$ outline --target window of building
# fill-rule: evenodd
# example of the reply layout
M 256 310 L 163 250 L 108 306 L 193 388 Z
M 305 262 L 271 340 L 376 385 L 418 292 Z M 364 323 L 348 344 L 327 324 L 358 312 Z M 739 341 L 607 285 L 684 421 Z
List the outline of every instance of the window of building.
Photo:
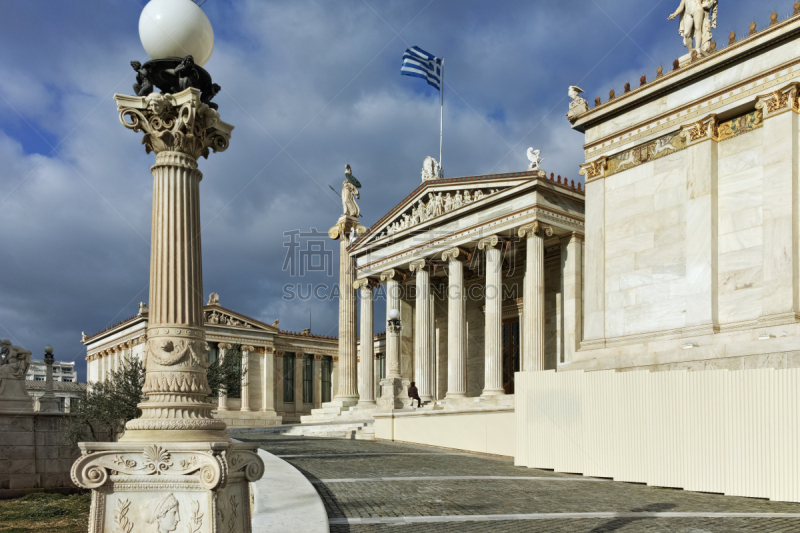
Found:
M 322 402 L 331 402 L 332 384 L 332 357 L 326 355 L 321 362 L 321 384 Z
M 302 371 L 303 377 L 303 403 L 313 403 L 313 356 L 306 354 L 303 358 L 303 367 Z
M 72 378 L 63 378 L 62 381 L 65 382 L 73 382 Z
M 285 353 L 283 357 L 283 401 L 286 403 L 295 403 L 295 353 Z
M 55 366 L 54 364 L 53 368 L 53 372 L 61 372 L 61 367 L 59 366 Z
M 218 343 L 208 343 L 209 347 L 207 354 L 207 359 L 210 364 L 215 364 L 218 360 Z
M 35 375 L 34 377 L 34 381 L 45 381 L 45 376 L 39 375 Z

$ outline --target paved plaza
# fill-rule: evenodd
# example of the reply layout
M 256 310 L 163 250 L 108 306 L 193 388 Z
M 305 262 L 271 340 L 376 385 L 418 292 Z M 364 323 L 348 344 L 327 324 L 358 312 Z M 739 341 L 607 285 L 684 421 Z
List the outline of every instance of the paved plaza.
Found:
M 463 453 L 400 443 L 249 434 L 235 436 L 242 440 L 257 440 L 262 448 L 290 462 L 310 480 L 322 498 L 334 533 L 413 532 L 433 531 L 484 532 L 679 532 L 683 533 L 774 532 L 800 531 L 800 504 L 690 492 L 602 480 L 513 466 L 511 459 Z M 715 513 L 764 513 L 796 515 L 792 516 L 746 517 L 711 516 Z M 678 516 L 653 516 L 653 513 L 674 513 Z M 550 513 L 563 516 L 547 519 Z M 598 513 L 590 518 L 582 517 L 589 513 Z M 621 517 L 611 513 L 627 513 Z

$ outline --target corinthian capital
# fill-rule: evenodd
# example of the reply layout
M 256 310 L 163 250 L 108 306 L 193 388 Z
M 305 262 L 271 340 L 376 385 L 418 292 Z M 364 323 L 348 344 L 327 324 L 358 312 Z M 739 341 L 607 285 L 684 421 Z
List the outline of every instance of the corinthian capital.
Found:
M 200 101 L 200 90 L 190 88 L 178 93 L 172 94 L 152 93 L 144 97 L 115 94 L 114 98 L 117 103 L 122 124 L 135 132 L 145 132 L 143 140 L 147 153 L 178 152 L 197 159 L 201 156 L 208 158 L 210 148 L 215 152 L 225 151 L 228 147 L 233 126 L 222 121 L 218 112 Z

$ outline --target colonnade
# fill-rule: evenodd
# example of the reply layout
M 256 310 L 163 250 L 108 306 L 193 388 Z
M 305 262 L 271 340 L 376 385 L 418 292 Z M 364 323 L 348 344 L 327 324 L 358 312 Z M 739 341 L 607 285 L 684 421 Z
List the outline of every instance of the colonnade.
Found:
M 416 258 L 408 264 L 408 269 L 415 277 L 416 286 L 414 332 L 414 380 L 423 402 L 433 400 L 435 383 L 433 333 L 431 281 L 432 261 L 439 259 L 447 265 L 447 399 L 465 398 L 467 394 L 467 355 L 466 298 L 464 263 L 472 259 L 472 254 L 464 248 L 455 247 L 430 257 Z M 524 372 L 546 369 L 545 344 L 545 239 L 553 235 L 553 228 L 536 220 L 517 229 L 518 236 L 527 242 L 523 306 L 521 367 Z M 510 246 L 510 238 L 499 235 L 491 235 L 478 240 L 477 251 L 483 251 L 485 264 L 484 385 L 481 397 L 496 397 L 504 394 L 502 330 L 503 324 L 503 288 L 502 284 L 504 251 Z M 353 287 L 360 290 L 361 320 L 361 369 L 349 379 L 358 380 L 362 403 L 374 405 L 373 362 L 373 344 L 362 340 L 373 338 L 374 288 L 380 282 L 386 286 L 387 317 L 390 310 L 399 308 L 399 284 L 404 277 L 397 268 L 379 273 L 379 279 L 361 278 L 354 282 Z M 562 287 L 558 288 L 565 298 L 565 326 L 577 329 L 566 333 L 566 352 L 573 353 L 580 338 L 581 246 L 582 234 L 571 232 L 562 239 Z M 399 361 L 399 347 L 387 337 L 387 364 Z

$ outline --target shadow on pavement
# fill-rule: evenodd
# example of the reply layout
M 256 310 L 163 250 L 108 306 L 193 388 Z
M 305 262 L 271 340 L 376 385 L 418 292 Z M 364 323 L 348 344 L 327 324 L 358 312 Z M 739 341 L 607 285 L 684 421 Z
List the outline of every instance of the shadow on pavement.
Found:
M 643 517 L 627 517 L 625 518 L 616 518 L 608 522 L 594 528 L 588 533 L 606 533 L 612 531 L 618 530 L 627 525 L 639 520 L 652 520 L 655 518 Z M 675 504 L 665 503 L 656 503 L 640 508 L 632 509 L 628 512 L 666 512 L 675 507 Z

